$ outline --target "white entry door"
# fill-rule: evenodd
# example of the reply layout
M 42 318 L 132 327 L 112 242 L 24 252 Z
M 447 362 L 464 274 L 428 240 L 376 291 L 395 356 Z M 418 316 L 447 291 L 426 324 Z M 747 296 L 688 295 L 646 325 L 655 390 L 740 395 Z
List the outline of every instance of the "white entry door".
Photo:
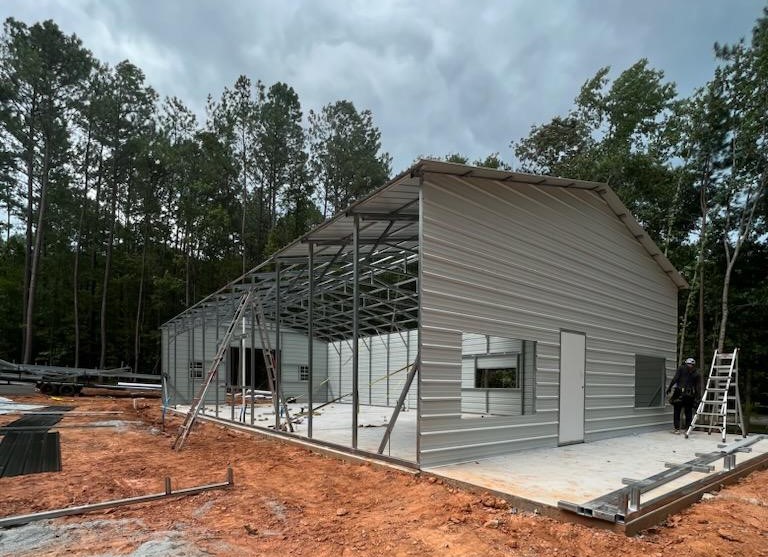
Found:
M 561 331 L 560 342 L 560 376 L 559 419 L 559 445 L 582 442 L 584 438 L 585 372 L 585 364 L 586 336 L 582 333 Z

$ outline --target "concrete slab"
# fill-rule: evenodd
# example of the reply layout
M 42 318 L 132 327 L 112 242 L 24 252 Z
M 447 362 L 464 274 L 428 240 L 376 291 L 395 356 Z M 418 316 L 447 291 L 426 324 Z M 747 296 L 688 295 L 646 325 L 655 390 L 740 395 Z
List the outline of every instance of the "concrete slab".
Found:
M 622 478 L 643 479 L 665 470 L 665 462 L 680 464 L 695 459 L 695 453 L 708 453 L 718 451 L 719 435 L 694 432 L 688 439 L 665 431 L 657 431 L 562 447 L 530 450 L 471 462 L 426 469 L 429 473 L 555 507 L 560 500 L 582 504 L 623 487 Z M 692 472 L 676 480 L 643 495 L 643 500 L 648 500 L 700 479 L 707 474 Z M 736 454 L 737 465 L 757 456 L 768 452 L 768 441 L 764 440 L 753 445 L 752 452 Z M 717 460 L 715 471 L 723 470 L 723 460 Z M 733 442 L 740 438 L 730 435 L 727 442 Z
M 666 470 L 666 463 L 681 464 L 696 459 L 696 453 L 719 453 L 720 434 L 708 435 L 704 432 L 693 432 L 689 439 L 666 430 L 636 434 L 593 442 L 551 448 L 530 450 L 459 464 L 424 469 L 424 471 L 446 479 L 497 492 L 538 505 L 544 505 L 556 509 L 560 500 L 581 505 L 624 487 L 623 479 L 643 480 Z M 314 416 L 312 438 L 351 448 L 352 405 L 335 403 L 322 408 Z M 388 407 L 360 406 L 358 421 L 358 448 L 375 454 L 394 409 Z M 416 463 L 416 410 L 410 410 L 400 413 L 386 455 Z M 643 501 L 648 501 L 707 477 L 705 472 L 690 472 L 641 496 Z M 274 411 L 270 402 L 254 406 L 254 425 L 268 427 L 274 424 Z M 751 452 L 736 452 L 736 466 L 768 453 L 768 438 L 751 445 Z M 236 423 L 251 424 L 250 407 L 246 408 L 243 416 L 241 406 L 236 406 L 234 414 Z M 294 427 L 296 437 L 306 438 L 308 421 L 304 419 Z M 229 421 L 233 413 L 230 406 L 220 405 L 218 417 Z M 289 404 L 289 410 L 294 416 L 307 408 L 299 404 Z M 723 458 L 713 462 L 713 474 L 724 470 Z M 214 414 L 215 408 L 209 405 L 204 411 L 209 416 Z M 735 443 L 740 437 L 729 434 L 728 443 Z
M 334 403 L 317 410 L 313 418 L 313 438 L 347 447 L 352 447 L 352 404 Z M 378 406 L 361 406 L 358 416 L 358 449 L 376 453 L 393 412 L 393 408 Z M 414 408 L 400 413 L 395 427 L 390 438 L 390 443 L 383 454 L 416 463 L 416 412 Z M 274 410 L 270 403 L 262 403 L 254 406 L 254 425 L 268 427 L 275 423 Z M 241 406 L 235 406 L 234 422 L 251 425 L 251 411 L 249 406 L 245 408 L 244 415 Z M 307 436 L 308 420 L 305 416 L 300 422 L 294 424 L 295 435 L 303 437 Z M 231 420 L 232 408 L 228 405 L 219 405 L 219 417 L 226 420 Z M 288 404 L 289 413 L 294 416 L 307 409 L 305 404 Z M 207 405 L 204 412 L 208 416 L 215 414 L 215 406 Z M 179 406 L 179 411 L 187 411 L 189 407 Z

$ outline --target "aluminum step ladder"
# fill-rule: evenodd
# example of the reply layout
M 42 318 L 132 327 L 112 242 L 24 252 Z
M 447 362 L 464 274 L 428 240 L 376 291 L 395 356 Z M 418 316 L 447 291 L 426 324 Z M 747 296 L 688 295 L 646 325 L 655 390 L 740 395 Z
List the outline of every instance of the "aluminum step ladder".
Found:
M 709 375 L 704 393 L 685 436 L 687 438 L 694 429 L 706 430 L 710 435 L 713 430 L 720 431 L 723 444 L 726 440 L 727 427 L 738 428 L 742 437 L 746 438 L 746 433 L 741 406 L 738 384 L 738 347 L 731 353 L 720 353 L 716 350 L 713 357 Z
M 262 349 L 267 375 L 269 388 L 275 402 L 275 412 L 276 416 L 275 427 L 277 429 L 285 430 L 286 426 L 293 433 L 293 425 L 285 399 L 279 386 L 279 379 L 277 375 L 277 364 L 275 354 L 272 349 L 268 333 L 266 329 L 266 322 L 260 296 L 256 296 L 252 303 L 256 316 L 257 321 L 255 325 L 259 332 Z M 281 423 L 280 417 L 281 409 L 285 416 L 285 423 Z M 278 330 L 275 334 L 279 334 Z
M 177 451 L 181 450 L 188 436 L 200 410 L 204 405 L 205 395 L 214 378 L 218 376 L 218 369 L 229 346 L 233 334 L 252 298 L 252 292 L 248 290 L 239 300 L 237 304 L 231 321 L 220 343 L 216 354 L 207 373 L 204 381 L 193 399 L 189 410 L 173 444 L 173 449 Z

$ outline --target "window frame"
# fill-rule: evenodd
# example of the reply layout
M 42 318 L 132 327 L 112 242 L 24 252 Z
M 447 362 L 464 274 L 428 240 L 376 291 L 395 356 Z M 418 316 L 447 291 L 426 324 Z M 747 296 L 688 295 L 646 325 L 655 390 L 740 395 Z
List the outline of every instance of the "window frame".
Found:
M 205 368 L 203 360 L 190 360 L 188 363 L 188 371 L 190 379 L 205 379 Z
M 478 355 L 474 357 L 474 388 L 482 390 L 505 391 L 520 391 L 522 388 L 521 380 L 520 363 L 521 360 L 520 353 L 506 353 L 504 354 L 494 354 Z M 488 386 L 490 377 L 493 372 L 511 371 L 514 370 L 514 386 L 506 387 L 498 387 Z M 485 363 L 482 360 L 488 361 L 493 360 L 506 360 L 514 358 L 514 365 Z
M 665 407 L 665 398 L 664 393 L 667 381 L 666 358 L 662 356 L 635 353 L 634 357 L 633 384 L 633 407 L 636 409 L 661 409 Z M 651 384 L 653 373 L 658 373 L 658 388 L 653 397 L 644 404 L 639 404 L 638 397 L 638 390 L 644 386 L 638 383 L 639 379 L 644 380 Z M 647 374 L 646 377 L 639 378 L 638 372 Z M 658 395 L 658 404 L 652 404 L 657 397 Z M 658 365 L 660 369 L 652 369 Z M 641 361 L 645 358 L 645 362 Z
M 299 381 L 305 382 L 309 382 L 309 376 L 310 372 L 308 364 L 298 364 L 298 375 Z

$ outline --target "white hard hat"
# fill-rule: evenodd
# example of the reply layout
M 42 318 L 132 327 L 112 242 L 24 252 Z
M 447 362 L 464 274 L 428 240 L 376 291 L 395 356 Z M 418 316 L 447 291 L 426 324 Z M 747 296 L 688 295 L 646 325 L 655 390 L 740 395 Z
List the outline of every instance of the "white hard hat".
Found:
M 690 357 L 685 360 L 686 365 L 687 364 L 690 364 L 695 365 L 695 363 L 696 363 L 694 358 L 690 358 Z

